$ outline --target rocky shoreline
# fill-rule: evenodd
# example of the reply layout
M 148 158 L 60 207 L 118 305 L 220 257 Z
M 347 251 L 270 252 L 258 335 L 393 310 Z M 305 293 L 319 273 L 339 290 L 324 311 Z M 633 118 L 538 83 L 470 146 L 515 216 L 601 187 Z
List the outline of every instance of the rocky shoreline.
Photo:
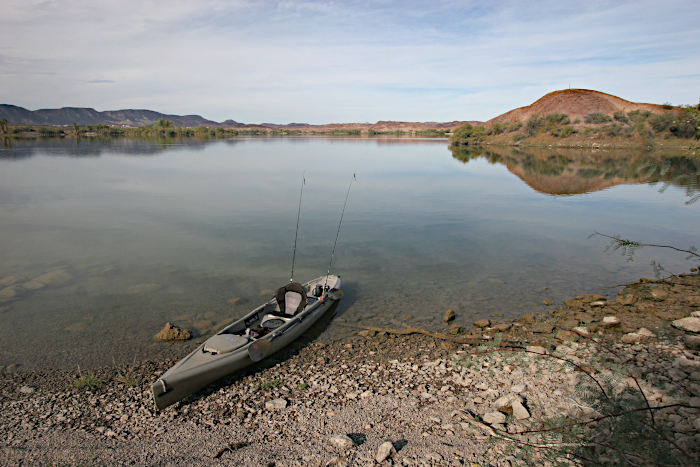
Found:
M 289 354 L 268 359 L 247 372 L 225 380 L 161 412 L 155 412 L 149 385 L 175 361 L 140 363 L 130 367 L 118 366 L 81 374 L 74 372 L 18 372 L 5 369 L 0 378 L 0 429 L 4 435 L 0 444 L 4 465 L 314 465 L 515 465 L 527 462 L 546 464 L 550 448 L 541 446 L 541 435 L 530 430 L 556 419 L 585 423 L 591 440 L 606 435 L 604 421 L 595 421 L 601 414 L 583 400 L 577 386 L 586 381 L 610 379 L 625 367 L 628 375 L 618 379 L 616 392 L 639 385 L 650 407 L 673 406 L 655 411 L 656 424 L 668 433 L 682 464 L 697 465 L 700 453 L 700 360 L 697 330 L 690 332 L 700 308 L 700 279 L 695 273 L 664 282 L 643 281 L 624 287 L 613 301 L 598 295 L 581 295 L 559 306 L 509 322 L 485 320 L 468 332 L 448 325 L 434 333 L 410 328 L 357 330 L 349 339 L 324 343 L 317 340 Z M 600 463 L 615 457 L 615 450 L 594 449 Z

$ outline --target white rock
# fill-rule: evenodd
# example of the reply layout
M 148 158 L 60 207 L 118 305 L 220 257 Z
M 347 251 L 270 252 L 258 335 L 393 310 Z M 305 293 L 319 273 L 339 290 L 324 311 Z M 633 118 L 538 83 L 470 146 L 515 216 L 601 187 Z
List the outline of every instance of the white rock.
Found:
M 700 318 L 700 311 L 694 311 L 691 313 L 691 317 L 693 317 Z
M 673 326 L 684 331 L 696 333 L 700 333 L 700 317 L 688 317 L 679 319 L 672 322 Z
M 696 430 L 700 430 L 700 418 L 696 418 L 692 423 L 692 425 Z
M 516 394 L 520 394 L 525 391 L 526 387 L 526 385 L 524 384 L 519 384 L 511 387 L 511 391 Z
M 588 337 L 590 334 L 587 328 L 582 326 L 580 327 L 575 327 L 572 329 L 585 337 Z
M 285 399 L 281 398 L 279 398 L 275 399 L 269 400 L 265 402 L 265 408 L 270 409 L 276 410 L 283 409 L 287 407 L 288 403 Z
M 483 415 L 483 421 L 491 425 L 504 423 L 506 420 L 506 415 L 497 411 L 493 411 L 495 412 L 490 412 Z
M 513 414 L 517 420 L 521 420 L 526 419 L 530 417 L 530 415 L 527 409 L 523 406 L 521 402 L 517 401 L 512 404 Z
M 330 442 L 335 446 L 340 449 L 345 450 L 352 448 L 354 445 L 354 441 L 346 435 L 335 435 L 330 438 Z
M 376 463 L 381 463 L 395 453 L 396 451 L 392 443 L 388 441 L 383 443 L 379 447 L 375 456 Z
M 24 394 L 30 394 L 34 393 L 36 389 L 32 387 L 26 386 L 22 386 L 18 391 Z
M 639 334 L 648 337 L 656 337 L 656 335 L 651 331 L 647 329 L 642 327 L 636 332 Z
M 621 322 L 619 318 L 615 316 L 607 316 L 603 318 L 603 326 L 610 327 L 618 325 Z

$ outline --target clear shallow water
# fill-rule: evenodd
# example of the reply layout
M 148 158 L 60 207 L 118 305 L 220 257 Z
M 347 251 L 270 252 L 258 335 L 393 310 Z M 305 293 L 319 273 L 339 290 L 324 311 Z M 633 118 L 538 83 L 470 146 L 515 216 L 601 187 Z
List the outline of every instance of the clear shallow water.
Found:
M 682 272 L 690 267 L 683 255 L 643 249 L 632 262 L 604 252 L 605 238 L 587 238 L 594 230 L 642 241 L 687 247 L 696 244 L 700 203 L 686 207 L 684 189 L 674 187 L 659 195 L 659 186 L 643 183 L 645 153 L 550 150 L 517 152 L 507 148 L 451 152 L 445 140 L 341 138 L 257 139 L 155 141 L 119 139 L 76 142 L 72 140 L 14 141 L 0 151 L 0 279 L 16 275 L 20 284 L 57 269 L 70 277 L 0 305 L 0 365 L 21 364 L 25 369 L 72 368 L 182 355 L 195 344 L 166 344 L 151 339 L 168 320 L 190 329 L 197 338 L 206 337 L 222 321 L 243 315 L 289 279 L 302 170 L 306 175 L 294 279 L 305 281 L 325 274 L 350 178 L 356 172 L 332 270 L 343 277 L 345 296 L 325 337 L 347 335 L 343 322 L 387 326 L 403 321 L 429 328 L 439 328 L 446 307 L 456 310 L 459 325 L 500 312 L 507 318 L 544 310 L 543 299 L 559 302 L 581 293 L 609 293 L 608 287 L 652 275 L 649 261 L 657 258 L 669 271 Z

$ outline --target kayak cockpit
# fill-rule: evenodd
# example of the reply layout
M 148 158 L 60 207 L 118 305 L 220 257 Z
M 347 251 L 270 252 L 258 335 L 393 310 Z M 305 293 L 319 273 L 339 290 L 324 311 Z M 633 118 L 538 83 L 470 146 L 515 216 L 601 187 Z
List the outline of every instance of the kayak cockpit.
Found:
M 311 308 L 319 302 L 319 296 L 323 294 L 323 289 L 319 286 L 312 290 L 310 286 L 303 286 L 294 282 L 279 289 L 275 295 L 275 298 L 252 313 L 241 323 L 237 322 L 207 340 L 202 348 L 202 352 L 217 355 L 229 353 L 239 349 L 277 329 L 283 326 L 304 310 Z

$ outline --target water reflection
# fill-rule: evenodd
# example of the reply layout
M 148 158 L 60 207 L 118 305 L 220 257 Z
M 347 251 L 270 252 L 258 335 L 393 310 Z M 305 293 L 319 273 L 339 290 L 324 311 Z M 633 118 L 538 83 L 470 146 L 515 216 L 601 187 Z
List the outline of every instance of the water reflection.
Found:
M 671 170 L 662 176 L 657 170 L 652 176 L 648 177 L 650 158 L 657 158 L 661 164 L 666 162 L 686 173 L 697 173 L 700 169 L 700 164 L 695 160 L 683 156 L 682 151 L 669 151 L 662 153 L 652 153 L 641 150 L 587 150 L 567 149 L 561 150 L 530 148 L 526 149 L 497 147 L 470 147 L 460 146 L 450 148 L 454 158 L 466 164 L 473 160 L 480 159 L 486 160 L 491 164 L 501 164 L 535 190 L 541 193 L 560 196 L 584 194 L 606 189 L 616 185 L 667 182 L 674 186 L 685 188 L 690 196 L 692 189 L 687 180 L 677 180 L 678 171 Z

